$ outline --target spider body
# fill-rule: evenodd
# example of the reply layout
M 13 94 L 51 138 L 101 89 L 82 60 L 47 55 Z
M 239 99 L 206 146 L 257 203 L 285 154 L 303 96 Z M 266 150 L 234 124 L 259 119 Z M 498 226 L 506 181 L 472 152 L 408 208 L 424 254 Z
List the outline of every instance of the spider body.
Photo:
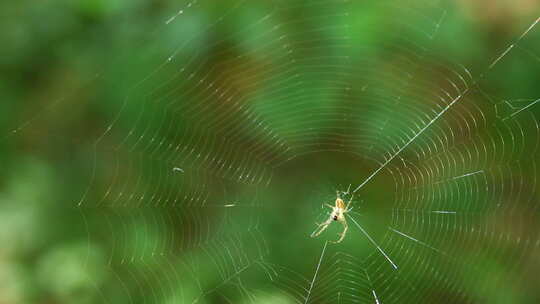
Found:
M 344 202 L 340 197 L 339 192 L 337 192 L 337 197 L 334 206 L 327 204 L 326 205 L 332 209 L 330 216 L 324 223 L 318 224 L 318 228 L 311 234 L 311 237 L 316 237 L 320 235 L 323 231 L 327 229 L 330 224 L 334 221 L 338 221 L 341 222 L 344 228 L 343 232 L 339 234 L 340 236 L 337 241 L 330 241 L 333 243 L 340 243 L 344 238 L 348 229 L 348 225 L 345 216 L 346 213 L 352 210 L 352 208 L 349 209 L 349 206 L 354 196 L 353 195 L 347 204 L 347 206 Z

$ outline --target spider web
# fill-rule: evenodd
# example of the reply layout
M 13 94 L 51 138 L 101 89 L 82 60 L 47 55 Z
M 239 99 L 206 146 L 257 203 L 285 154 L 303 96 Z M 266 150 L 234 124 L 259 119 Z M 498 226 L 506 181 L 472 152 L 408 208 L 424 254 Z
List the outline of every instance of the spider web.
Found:
M 85 142 L 88 181 L 72 202 L 81 213 L 89 244 L 101 244 L 106 252 L 108 279 L 94 283 L 101 302 L 118 303 L 439 303 L 494 302 L 502 289 L 512 301 L 525 302 L 537 299 L 527 286 L 535 274 L 540 243 L 538 209 L 539 93 L 504 87 L 505 78 L 538 74 L 540 65 L 538 16 L 519 17 L 486 53 L 470 59 L 463 52 L 467 45 L 446 46 L 447 36 L 459 36 L 460 12 L 454 4 L 417 1 L 406 5 L 389 2 L 368 3 L 336 0 L 219 3 L 193 0 L 163 8 L 159 21 L 140 37 L 125 42 L 129 47 L 104 67 L 90 85 L 99 83 L 104 96 L 117 96 L 91 101 L 104 115 L 95 122 L 97 131 Z M 308 238 L 315 224 L 329 217 L 323 204 L 334 202 L 336 190 L 345 191 L 355 210 L 347 214 L 349 230 L 343 243 L 331 244 L 340 228 L 333 224 L 317 239 Z M 31 127 L 72 99 L 65 97 L 13 130 L 16 138 L 21 131 L 34 132 Z

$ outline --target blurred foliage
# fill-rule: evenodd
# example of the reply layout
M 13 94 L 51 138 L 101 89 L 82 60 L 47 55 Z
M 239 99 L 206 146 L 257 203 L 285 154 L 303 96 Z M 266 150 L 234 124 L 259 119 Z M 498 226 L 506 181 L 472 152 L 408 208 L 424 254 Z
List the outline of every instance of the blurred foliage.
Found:
M 410 69 L 415 64 L 401 59 L 395 52 L 403 37 L 387 30 L 401 15 L 387 15 L 389 6 L 412 12 L 419 8 L 400 2 L 378 5 L 365 1 L 351 3 L 345 15 L 333 15 L 332 9 L 343 4 L 328 0 L 320 7 L 299 1 L 195 1 L 59 0 L 51 1 L 6 1 L 0 4 L 0 68 L 0 115 L 2 172 L 0 180 L 0 303 L 180 303 L 185 299 L 199 299 L 201 303 L 267 303 L 296 303 L 294 295 L 267 286 L 266 271 L 247 269 L 244 281 L 259 287 L 240 300 L 227 288 L 217 294 L 200 292 L 227 285 L 227 257 L 216 258 L 230 249 L 241 251 L 238 264 L 258 259 L 259 251 L 268 251 L 269 261 L 279 262 L 300 273 L 290 284 L 312 279 L 322 242 L 313 241 L 295 245 L 309 235 L 315 221 L 326 217 L 319 204 L 334 201 L 336 188 L 344 189 L 352 181 L 361 183 L 358 172 L 374 169 L 353 153 L 334 154 L 287 160 L 270 187 L 258 188 L 211 177 L 212 172 L 179 173 L 162 180 L 161 172 L 170 172 L 174 162 L 160 153 L 180 134 L 200 138 L 236 129 L 239 153 L 200 141 L 200 153 L 211 150 L 233 166 L 258 169 L 257 164 L 245 163 L 255 142 L 280 155 L 281 147 L 271 147 L 274 138 L 246 124 L 252 117 L 235 120 L 226 109 L 240 106 L 201 99 L 198 91 L 191 91 L 200 79 L 179 72 L 179 66 L 205 71 L 217 84 L 249 97 L 249 108 L 269 125 L 278 126 L 283 134 L 293 134 L 299 130 L 321 130 L 333 124 L 306 110 L 324 108 L 350 119 L 350 124 L 375 137 L 400 137 L 404 128 L 400 123 L 379 133 L 380 120 L 399 121 L 402 115 L 415 116 L 419 108 L 402 108 L 393 112 L 385 111 L 382 102 L 360 105 L 371 114 L 357 121 L 350 104 L 335 98 L 335 91 L 306 92 L 305 86 L 294 87 L 290 70 L 307 71 L 302 81 L 316 90 L 337 79 L 322 73 L 309 73 L 312 63 L 297 64 L 287 61 L 288 48 L 261 47 L 266 42 L 288 35 L 299 41 L 313 28 L 328 28 L 319 38 L 323 41 L 350 34 L 350 47 L 346 51 L 316 42 L 296 51 L 298 58 L 342 55 L 348 59 L 325 60 L 329 68 L 354 62 L 382 75 L 355 73 L 348 88 L 361 96 L 366 88 L 376 87 L 388 94 L 399 89 L 394 84 L 404 80 L 392 67 L 407 71 L 416 76 L 411 95 L 432 89 L 423 85 L 448 63 L 464 65 L 476 76 L 481 87 L 493 95 L 510 99 L 539 97 L 538 82 L 540 62 L 510 56 L 490 71 L 485 68 L 537 18 L 540 5 L 531 1 L 450 1 L 426 5 L 425 16 L 412 13 L 402 22 L 420 30 L 405 36 L 433 64 L 425 69 Z M 517 275 L 483 253 L 464 251 L 463 258 L 476 266 L 462 265 L 451 280 L 469 288 L 452 292 L 442 288 L 444 279 L 411 273 L 404 277 L 419 285 L 434 284 L 433 297 L 466 294 L 462 299 L 478 303 L 533 303 L 539 300 L 537 285 Z M 198 102 L 224 110 L 176 120 L 173 128 L 163 129 L 168 114 L 182 108 L 164 107 L 168 98 L 185 98 L 185 103 Z M 377 227 L 377 201 L 392 201 L 387 185 L 392 181 L 386 177 L 356 201 L 376 215 L 360 217 L 367 226 Z M 246 94 L 259 81 L 257 71 L 268 69 L 283 85 L 282 97 L 313 93 L 294 109 L 295 99 L 278 100 L 269 86 L 256 87 L 254 94 Z M 371 243 L 344 243 L 345 248 L 354 248 L 356 258 L 373 254 Z M 506 254 L 509 263 L 520 258 L 525 266 L 538 270 L 540 261 L 535 257 Z M 133 130 L 164 144 L 161 150 L 127 135 Z M 187 198 L 181 206 L 165 203 L 175 188 Z M 322 134 L 315 132 L 303 134 L 306 154 Z M 249 201 L 245 209 L 232 211 L 215 207 Z M 525 223 L 523 230 L 534 239 L 538 224 Z M 218 241 L 214 248 L 197 247 L 213 235 Z M 516 279 L 500 292 L 500 278 L 506 276 Z M 512 251 L 513 245 L 496 247 L 486 240 L 485 248 Z M 446 12 L 440 26 L 430 22 L 441 10 Z M 238 54 L 250 53 L 243 66 L 235 66 Z M 195 127 L 198 120 L 206 120 L 212 128 L 200 130 Z M 297 120 L 280 113 L 292 109 L 299 112 Z M 523 41 L 526 46 L 538 44 L 537 28 L 532 40 Z M 309 16 L 323 13 L 333 18 L 310 20 Z M 437 39 L 429 40 L 422 32 L 437 31 Z M 259 22 L 272 12 L 280 17 L 267 22 Z M 117 191 L 117 180 L 128 180 L 127 186 Z M 295 7 L 283 15 L 273 9 Z M 332 226 L 326 234 L 334 236 L 340 229 Z M 529 179 L 537 178 L 536 168 L 530 168 Z M 205 229 L 216 225 L 218 232 L 206 234 Z M 253 222 L 253 213 L 263 218 L 262 224 Z M 538 119 L 540 106 L 529 109 Z M 220 17 L 225 17 L 220 25 L 208 30 Z M 310 22 L 299 26 L 293 22 L 304 18 Z M 376 229 L 375 239 L 380 240 L 384 232 Z M 202 213 L 199 198 L 209 206 Z M 264 176 L 268 172 L 255 170 L 254 176 Z M 197 192 L 197 185 L 205 185 L 205 193 Z M 465 248 L 472 242 L 469 238 L 460 245 Z M 148 122 L 139 129 L 138 120 Z M 340 25 L 350 26 L 345 34 Z M 456 202 L 457 206 L 467 206 L 467 202 Z

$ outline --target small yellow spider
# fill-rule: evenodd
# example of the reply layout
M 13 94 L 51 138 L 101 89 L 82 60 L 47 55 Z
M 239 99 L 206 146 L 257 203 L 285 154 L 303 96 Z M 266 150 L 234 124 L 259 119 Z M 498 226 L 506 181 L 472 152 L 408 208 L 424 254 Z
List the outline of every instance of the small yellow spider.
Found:
M 341 222 L 344 228 L 343 232 L 339 234 L 340 238 L 336 241 L 331 241 L 331 243 L 340 243 L 344 238 L 348 229 L 348 225 L 344 214 L 350 211 L 354 208 L 349 208 L 349 207 L 355 195 L 352 195 L 346 206 L 344 202 L 340 197 L 338 190 L 337 193 L 337 197 L 335 203 L 335 207 L 329 204 L 325 204 L 332 209 L 332 213 L 331 211 L 330 216 L 324 223 L 320 224 L 317 223 L 318 227 L 311 235 L 311 237 L 315 237 L 319 236 L 322 232 L 326 230 L 333 221 L 337 221 Z

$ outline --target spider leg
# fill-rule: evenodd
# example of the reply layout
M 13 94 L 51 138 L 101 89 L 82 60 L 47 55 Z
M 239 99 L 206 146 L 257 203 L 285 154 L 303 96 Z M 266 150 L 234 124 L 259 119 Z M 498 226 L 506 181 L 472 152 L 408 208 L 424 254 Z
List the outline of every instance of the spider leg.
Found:
M 348 189 L 347 187 L 347 191 L 339 191 L 341 192 L 343 196 L 345 196 L 349 195 L 350 191 L 350 188 L 352 184 L 349 184 Z
M 319 236 L 322 232 L 326 230 L 329 225 L 331 224 L 332 220 L 332 218 L 329 218 L 328 220 L 323 223 L 319 224 L 317 224 L 318 226 L 313 232 L 311 235 L 312 238 Z
M 333 243 L 339 243 L 345 238 L 347 230 L 348 230 L 348 225 L 345 219 L 344 221 L 343 219 L 342 224 L 344 228 L 343 232 L 337 235 L 340 235 L 340 238 L 336 241 L 330 241 Z
M 349 209 L 349 205 L 350 205 L 354 197 L 354 193 L 351 197 L 351 198 L 348 202 L 346 206 L 345 210 L 348 210 Z

